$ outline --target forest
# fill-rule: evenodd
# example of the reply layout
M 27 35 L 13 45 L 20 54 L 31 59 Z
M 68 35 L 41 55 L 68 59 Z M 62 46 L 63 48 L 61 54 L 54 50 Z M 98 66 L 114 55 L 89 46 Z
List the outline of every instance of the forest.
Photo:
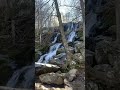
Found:
M 120 90 L 120 31 L 119 33 L 120 25 L 120 0 L 0 0 L 0 62 L 0 90 Z

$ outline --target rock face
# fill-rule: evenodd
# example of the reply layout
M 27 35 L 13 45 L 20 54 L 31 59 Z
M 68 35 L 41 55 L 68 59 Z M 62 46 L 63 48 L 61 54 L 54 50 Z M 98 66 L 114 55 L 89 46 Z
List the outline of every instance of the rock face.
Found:
M 39 76 L 39 78 L 42 83 L 51 84 L 61 85 L 64 84 L 64 79 L 62 75 L 57 73 L 49 73 L 47 74 L 43 74 Z
M 86 89 L 89 90 L 119 90 L 119 86 L 118 85 L 120 82 L 119 77 L 120 79 L 120 71 L 119 73 L 120 66 L 120 62 L 119 64 L 120 58 L 120 52 L 119 45 L 116 45 L 115 40 L 116 42 L 116 25 L 115 4 L 115 0 L 86 0 L 86 36 L 86 40 L 85 45 L 86 43 L 86 49 L 93 52 L 95 54 L 89 53 L 87 50 L 86 53 L 86 58 L 85 58 L 87 62 L 86 67 L 88 64 L 88 72 L 90 72 L 86 75 L 87 77 L 86 82 L 88 82 L 87 87 Z M 86 71 L 87 73 L 87 68 Z M 112 89 L 111 88 L 112 86 Z

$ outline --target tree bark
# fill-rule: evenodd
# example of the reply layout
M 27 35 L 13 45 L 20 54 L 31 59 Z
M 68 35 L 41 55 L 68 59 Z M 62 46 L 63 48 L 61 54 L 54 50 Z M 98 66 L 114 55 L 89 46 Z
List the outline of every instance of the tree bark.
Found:
M 84 5 L 85 5 L 83 1 L 84 0 L 80 0 L 81 11 L 82 13 L 83 26 L 83 38 L 84 48 L 83 46 L 84 50 L 83 52 L 84 52 L 83 54 L 85 54 L 85 7 Z M 83 59 L 85 60 L 85 55 L 83 55 Z
M 69 64 L 72 58 L 71 57 L 72 54 L 70 53 L 67 41 L 65 37 L 65 34 L 62 21 L 61 17 L 61 13 L 60 13 L 57 0 L 54 0 L 55 4 L 55 6 L 56 10 L 59 23 L 59 27 L 62 38 L 63 46 L 64 44 L 65 51 L 67 55 L 67 61 L 68 59 L 67 64 L 68 65 Z

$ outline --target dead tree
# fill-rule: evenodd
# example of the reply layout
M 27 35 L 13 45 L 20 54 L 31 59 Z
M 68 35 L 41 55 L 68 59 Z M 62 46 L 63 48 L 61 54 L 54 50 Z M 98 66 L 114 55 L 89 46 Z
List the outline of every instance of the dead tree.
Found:
M 69 48 L 67 41 L 65 37 L 65 34 L 63 26 L 61 17 L 61 13 L 60 13 L 57 0 L 54 0 L 55 4 L 56 11 L 59 23 L 59 27 L 62 38 L 62 40 L 65 50 L 67 57 L 67 62 L 66 66 L 71 65 L 68 63 L 70 63 L 72 58 L 71 57 L 72 54 L 70 53 Z

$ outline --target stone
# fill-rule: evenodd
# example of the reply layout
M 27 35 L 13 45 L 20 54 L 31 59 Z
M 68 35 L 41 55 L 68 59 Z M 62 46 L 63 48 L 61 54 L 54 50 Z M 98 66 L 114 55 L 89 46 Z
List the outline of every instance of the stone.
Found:
M 84 49 L 84 43 L 79 41 L 75 41 L 74 44 L 75 42 L 75 51 L 76 53 L 80 53 L 81 52 L 82 54 L 81 50 Z
M 49 84 L 61 85 L 64 84 L 64 78 L 61 74 L 55 73 L 46 73 L 48 74 L 43 74 L 39 76 L 39 79 L 42 83 Z
M 79 61 L 81 63 L 85 62 L 84 61 L 83 57 L 81 53 L 75 53 L 73 56 L 75 60 L 75 61 Z
M 71 69 L 67 74 L 66 72 L 66 77 L 68 81 L 73 81 L 76 77 L 78 73 L 78 70 L 76 69 Z

